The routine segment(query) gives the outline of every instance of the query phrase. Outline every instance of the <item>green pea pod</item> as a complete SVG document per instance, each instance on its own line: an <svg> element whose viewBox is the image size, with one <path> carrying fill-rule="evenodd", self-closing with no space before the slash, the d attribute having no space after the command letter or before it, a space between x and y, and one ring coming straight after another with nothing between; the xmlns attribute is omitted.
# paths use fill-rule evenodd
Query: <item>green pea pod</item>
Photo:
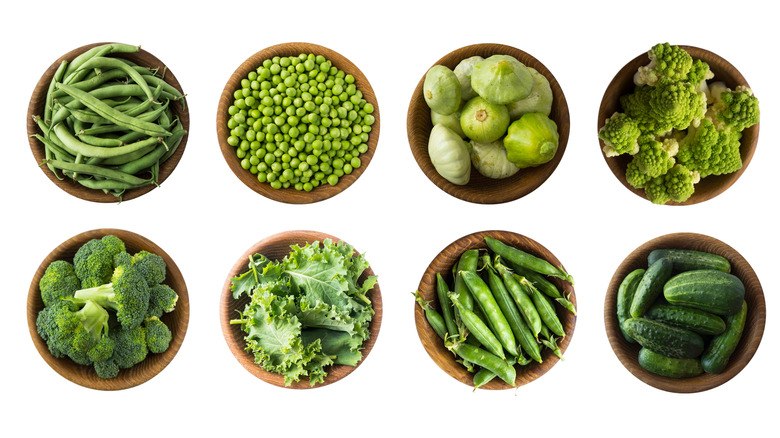
<svg viewBox="0 0 780 438"><path fill-rule="evenodd" d="M447 348L454 352L463 359L471 363L478 365L483 368L487 369L495 374L505 382L513 386L515 385L516 371L507 361L483 349L464 343L448 343Z"/></svg>
<svg viewBox="0 0 780 438"><path fill-rule="evenodd" d="M538 348L535 352L533 347L538 345L533 335L523 319L515 304L513 299L502 281L495 272L488 255L486 261L488 284L494 296L499 307L506 318L515 337L521 348L531 355L533 359L541 362L541 358L538 354Z"/></svg>
<svg viewBox="0 0 780 438"><path fill-rule="evenodd" d="M554 307L547 297L537 290L535 286L526 279L524 277L520 282L530 291L531 297L542 320L549 329L558 336L565 337L565 333Z"/></svg>
<svg viewBox="0 0 780 438"><path fill-rule="evenodd" d="M446 325L448 336L453 336L459 334L455 321L453 311L453 307L450 301L449 295L449 289L445 281L441 275L437 273L437 296L442 315Z"/></svg>
<svg viewBox="0 0 780 438"><path fill-rule="evenodd" d="M530 296L523 287L513 273L505 266L499 263L495 263L494 265L502 279L506 288L510 293L526 323L533 335L534 339L538 339L538 336L541 330L542 321L538 312Z"/></svg>
<svg viewBox="0 0 780 438"><path fill-rule="evenodd" d="M476 272L478 267L478 250L474 249L467 250L462 253L456 266L456 270L453 274L455 279L454 287L454 291L458 296L464 307L470 310L473 310L473 300L459 272L462 271Z"/></svg>
<svg viewBox="0 0 780 438"><path fill-rule="evenodd" d="M555 277L571 282L573 285L573 278L562 268L556 267L545 260L532 255L511 246L505 244L495 239L489 237L485 237L485 241L490 249L496 254L510 262L524 267L538 273Z"/></svg>
<svg viewBox="0 0 780 438"><path fill-rule="evenodd" d="M423 300L422 296L420 295L418 291L412 292L412 293L417 303L423 310L427 320L435 332L442 340L446 340L446 325L442 316L442 315L430 306L430 301Z"/></svg>
<svg viewBox="0 0 780 438"><path fill-rule="evenodd" d="M550 349L562 360L563 360L562 352L560 348L557 344L557 341L550 331L546 326L543 326L542 333L541 333L544 338L541 341L544 346Z"/></svg>
<svg viewBox="0 0 780 438"><path fill-rule="evenodd" d="M514 336L508 322L499 307L488 285L482 280L478 274L466 271L462 271L461 273L468 288L475 300L481 308L486 318L490 321L490 325L493 329L496 336L500 341L504 348L513 356L517 356L516 343Z"/></svg>
<svg viewBox="0 0 780 438"><path fill-rule="evenodd" d="M480 387L488 383L493 380L497 375L491 371L487 369L483 368L478 371L478 372L474 374L473 380L474 388L475 390Z"/></svg>
<svg viewBox="0 0 780 438"><path fill-rule="evenodd" d="M505 359L501 342L496 336L478 316L472 312L464 308L459 302L457 298L454 294L450 294L450 299L460 313L462 321L471 334L488 350L500 358Z"/></svg>

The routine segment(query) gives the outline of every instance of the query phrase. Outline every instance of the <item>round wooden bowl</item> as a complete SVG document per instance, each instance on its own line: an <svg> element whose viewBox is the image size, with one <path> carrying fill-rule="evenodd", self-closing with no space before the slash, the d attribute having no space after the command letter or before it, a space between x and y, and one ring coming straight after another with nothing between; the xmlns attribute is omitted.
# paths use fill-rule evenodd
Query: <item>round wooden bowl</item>
<svg viewBox="0 0 780 438"><path fill-rule="evenodd" d="M757 144L759 131L759 123L742 131L740 154L743 162L741 169L733 173L724 175L712 175L702 179L695 187L695 192L688 200L682 203L678 203L671 201L664 205L692 205L711 199L723 192L736 182L746 169L752 158ZM620 97L634 91L633 76L639 67L649 64L649 58L646 51L632 60L619 71L610 83L605 92L599 109L596 133L603 126L604 122L616 112L621 112ZM716 54L700 48L688 46L679 46L688 52L695 59L700 59L708 63L715 77L708 82L723 81L731 90L740 85L749 86L746 80L736 68L727 61ZM626 168L632 157L627 154L608 158L603 153L604 142L599 138L600 151L611 171L626 188L638 196L647 199L644 189L637 189L628 184L625 173Z"/></svg>
<svg viewBox="0 0 780 438"><path fill-rule="evenodd" d="M436 274L440 273L448 284L453 284L452 268L457 264L462 253L467 250L476 248L482 250L488 250L484 238L491 237L546 260L556 266L563 266L560 262L550 251L530 238L512 232L492 230L473 233L456 240L445 248L435 257L426 270L418 286L418 291L424 300L428 300L435 309L440 311L436 294ZM426 351L438 366L453 378L473 388L473 375L456 361L456 356L445 347L444 343L433 330L428 322L421 307L414 302L414 316L418 335ZM560 360L549 348L542 348L542 363L532 362L524 366L516 366L517 377L515 383L516 387L527 384L539 378L552 368ZM573 336L576 320L576 315L556 305L557 312L567 336L559 340L558 345L562 352L566 350ZM570 300L576 308L576 298L572 284L556 278L548 277L558 288L564 296L570 295ZM494 390L507 389L513 387L497 378L480 388Z"/></svg>
<svg viewBox="0 0 780 438"><path fill-rule="evenodd" d="M231 289L231 279L247 271L248 258L255 254L261 254L272 260L280 260L290 254L291 245L303 246L308 243L330 239L335 243L341 240L322 232L303 230L295 230L272 235L258 242L248 249L236 262L228 274L223 289L220 304L220 320L223 334L230 350L242 366L254 376L277 387L296 389L307 389L312 388L307 377L302 377L300 381L285 386L283 375L266 371L255 363L253 354L246 351L245 333L239 325L231 325L230 321L238 316L250 301L249 297L245 294L238 300L234 299ZM381 294L378 283L367 293L375 313L369 325L370 337L363 343L362 358L355 367L337 364L329 367L323 383L316 384L314 388L321 387L339 381L351 373L366 360L374 345L378 336L382 320L383 308ZM361 282L375 274L369 266L360 277ZM354 254L359 254L356 249Z"/></svg>
<svg viewBox="0 0 780 438"><path fill-rule="evenodd" d="M465 201L482 204L497 204L516 200L532 192L544 183L558 166L566 149L570 127L568 106L560 85L553 75L540 61L528 54L514 47L498 44L477 44L460 48L448 54L432 65L444 65L451 69L455 68L461 60L474 56L488 57L497 54L513 56L526 66L534 68L548 79L553 93L552 111L549 117L557 124L559 135L559 144L557 152L552 160L540 166L523 169L511 177L500 179L494 179L483 176L472 166L469 183L465 185L456 185L443 178L435 169L428 154L428 142L432 128L430 109L426 103L422 92L425 74L421 78L412 96L407 115L407 134L412 153L422 171L433 183L448 194Z"/></svg>
<svg viewBox="0 0 780 438"><path fill-rule="evenodd" d="M27 301L27 316L29 331L36 348L45 361L58 373L70 381L85 387L100 390L118 390L130 388L146 382L162 371L173 359L182 345L187 330L190 310L188 292L183 276L172 258L161 248L143 236L120 229L97 229L78 234L59 245L43 260L36 272L29 289ZM56 260L66 260L71 262L77 250L89 240L102 237L106 235L115 235L123 241L128 252L133 254L141 250L145 250L163 257L167 266L165 283L175 290L179 297L174 311L163 315L161 319L171 330L173 337L168 349L162 354L149 353L144 361L130 368L120 370L118 376L112 379L103 379L97 376L93 367L77 364L67 357L57 358L50 353L46 343L39 335L36 328L37 315L44 307L40 294L39 282L49 264Z"/></svg>
<svg viewBox="0 0 780 438"><path fill-rule="evenodd" d="M70 60L92 48L107 43L94 43L74 49L56 60L44 73L38 82L34 90L28 106L27 123L27 131L31 148L37 165L45 161L44 148L42 143L31 135L41 133L32 116L43 116L47 91L55 72L63 60ZM39 166L49 179L62 190L74 196L88 201L104 203L114 203L120 200L112 194L107 194L100 190L89 189L68 178L60 180L45 166ZM190 123L189 110L184 102L172 102L173 113L181 120L183 128L187 131L175 153L160 166L158 184L162 184L174 170L184 152L189 135L189 127ZM164 80L183 93L182 87L172 72L163 62L147 51L140 49L137 53L123 53L110 55L129 60L141 66L152 68L158 68L160 72L164 72ZM158 186L153 184L147 186L125 191L121 198L123 202L144 195Z"/></svg>
<svg viewBox="0 0 780 438"><path fill-rule="evenodd" d="M271 46L256 53L241 64L230 77L223 90L218 103L216 123L218 139L222 154L233 173L250 189L272 200L293 204L305 204L317 202L333 197L350 187L362 174L368 166L377 148L380 128L380 115L376 96L368 80L358 67L345 57L329 48L305 42L291 42ZM265 61L276 56L296 56L302 53L320 55L331 61L333 66L355 77L355 85L363 94L364 99L373 105L375 121L369 136L367 152L360 155L362 165L351 173L340 178L338 184L334 186L327 184L321 185L310 192L296 190L292 188L273 189L268 183L260 183L255 176L241 167L240 160L236 154L236 148L226 143L231 131L226 127L229 119L228 109L234 102L233 92L241 87L241 81Z"/></svg>
<svg viewBox="0 0 780 438"><path fill-rule="evenodd" d="M610 282L606 295L604 309L604 316L607 335L612 348L620 361L633 375L649 385L662 390L677 393L691 393L705 391L721 385L737 375L748 363L756 352L763 334L766 320L766 306L762 288L755 273L749 264L738 252L728 245L714 238L705 235L690 233L676 233L658 237L643 244L629 254L616 270ZM742 337L725 370L719 374L704 374L690 378L669 378L650 373L638 365L637 358L641 346L626 341L621 332L616 313L616 302L619 285L628 273L639 268L647 268L647 257L652 250L660 248L697 250L720 255L728 259L732 267L731 273L738 277L744 283L746 291L745 299L748 307L747 320Z"/></svg>

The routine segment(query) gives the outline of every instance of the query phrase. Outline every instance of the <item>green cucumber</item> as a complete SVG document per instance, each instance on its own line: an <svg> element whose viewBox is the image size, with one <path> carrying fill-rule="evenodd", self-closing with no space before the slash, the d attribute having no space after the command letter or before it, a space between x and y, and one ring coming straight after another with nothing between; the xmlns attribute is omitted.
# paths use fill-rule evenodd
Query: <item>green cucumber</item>
<svg viewBox="0 0 780 438"><path fill-rule="evenodd" d="M638 285L646 270L641 268L628 273L619 286L617 294L617 316L621 331L626 340L631 343L636 343L623 329L622 324L631 317L630 312L630 307Z"/></svg>
<svg viewBox="0 0 780 438"><path fill-rule="evenodd" d="M690 330L703 335L717 335L723 333L726 329L726 323L721 317L698 309L668 304L656 304L651 307L646 314L645 317L671 325Z"/></svg>
<svg viewBox="0 0 780 438"><path fill-rule="evenodd" d="M723 371L726 367L741 338L746 321L747 313L747 304L743 301L742 306L739 312L727 318L727 330L723 333L713 338L702 356L701 360L703 368L707 373L713 374L717 374Z"/></svg>
<svg viewBox="0 0 780 438"><path fill-rule="evenodd" d="M672 358L685 359L698 357L704 351L704 342L701 336L694 332L645 318L630 318L624 322L623 327L633 339L643 347L665 356Z"/></svg>
<svg viewBox="0 0 780 438"><path fill-rule="evenodd" d="M719 315L733 315L740 311L745 295L745 287L739 278L731 274L715 270L696 270L683 272L671 278L664 286L663 290L664 296L669 303L698 309Z"/></svg>
<svg viewBox="0 0 780 438"><path fill-rule="evenodd" d="M630 315L635 318L642 317L660 295L664 289L664 285L671 276L672 272L672 262L668 259L662 258L650 265L642 277L638 285L631 304L630 311Z"/></svg>
<svg viewBox="0 0 780 438"><path fill-rule="evenodd" d="M648 257L648 263L649 265L661 258L668 258L673 264L673 268L675 272L680 272L694 270L711 269L729 273L731 269L731 265L727 259L719 255L695 250L675 249L656 249L651 252Z"/></svg>
<svg viewBox="0 0 780 438"><path fill-rule="evenodd" d="M638 357L638 362L641 367L648 371L661 376L675 378L685 378L697 376L703 374L704 372L701 362L695 358L683 359L671 358L664 356L646 348L641 348Z"/></svg>

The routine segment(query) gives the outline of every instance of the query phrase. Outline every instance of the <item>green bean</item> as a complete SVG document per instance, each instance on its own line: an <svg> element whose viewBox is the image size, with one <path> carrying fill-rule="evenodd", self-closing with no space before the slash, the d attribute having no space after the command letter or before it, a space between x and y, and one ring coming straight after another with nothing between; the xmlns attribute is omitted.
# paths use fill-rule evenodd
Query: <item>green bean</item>
<svg viewBox="0 0 780 438"><path fill-rule="evenodd" d="M45 121L50 121L52 117L52 109L54 94L55 83L61 81L61 80L68 65L68 60L63 60L53 76L53 78L49 85L46 96L44 107L44 117L43 115Z"/></svg>
<svg viewBox="0 0 780 438"><path fill-rule="evenodd" d="M70 84L73 87L86 91L90 91L109 81L124 78L127 76L120 70L109 70L111 71L104 72L89 79ZM67 96L66 92L59 90L55 90L52 97L57 98ZM56 82L61 82L61 80L57 78Z"/></svg>
<svg viewBox="0 0 780 438"><path fill-rule="evenodd" d="M106 120L102 117L91 111L84 110L78 109L71 109L70 114L76 119L82 122L87 123L101 123Z"/></svg>
<svg viewBox="0 0 780 438"><path fill-rule="evenodd" d="M83 104L111 122L118 125L126 127L131 130L141 132L151 136L169 136L170 132L153 123L144 121L137 118L131 117L107 105L97 98L88 93L61 83L59 87L67 93L82 102Z"/></svg>
<svg viewBox="0 0 780 438"><path fill-rule="evenodd" d="M158 137L150 137L145 140L123 146L108 148L98 147L86 144L80 141L70 132L66 126L62 124L58 124L52 131L54 132L73 155L80 154L89 157L108 158L123 155L145 147L151 144L163 141Z"/></svg>
<svg viewBox="0 0 780 438"><path fill-rule="evenodd" d="M423 310L427 320L437 335L443 340L445 340L447 335L447 329L443 316L430 306L430 301L423 300L422 296L419 294L419 290L411 293L415 296L415 299L418 304Z"/></svg>
<svg viewBox="0 0 780 438"><path fill-rule="evenodd" d="M506 361L495 355L483 349L464 343L453 343L449 342L446 347L454 352L463 359L469 362L491 371L507 383L513 386L515 385L516 371L513 366Z"/></svg>
<svg viewBox="0 0 780 438"><path fill-rule="evenodd" d="M489 351L502 359L506 358L503 352L502 344L496 336L478 316L464 307L460 303L454 293L449 295L452 302L460 313L462 321L471 334Z"/></svg>
<svg viewBox="0 0 780 438"><path fill-rule="evenodd" d="M565 333L553 305L546 296L541 293L533 284L526 279L521 277L519 280L529 291L535 306L544 324L554 333L559 336L565 337Z"/></svg>
<svg viewBox="0 0 780 438"><path fill-rule="evenodd" d="M506 288L514 300L519 310L535 339L538 339L539 332L541 331L542 321L540 316L531 298L519 281L515 278L513 273L503 264L496 262L494 265L503 281Z"/></svg>
<svg viewBox="0 0 780 438"><path fill-rule="evenodd" d="M467 271L460 271L468 288L475 300L481 308L485 316L490 322L491 327L493 328L496 336L507 351L514 356L517 356L516 346L514 336L505 316L502 313L487 284L475 273Z"/></svg>
<svg viewBox="0 0 780 438"><path fill-rule="evenodd" d="M188 131L184 130L180 122L177 122L177 126L172 130L172 135L168 138L164 140L164 144L167 145L166 152L163 156L159 161L164 162L172 156L178 148L187 132Z"/></svg>
<svg viewBox="0 0 780 438"><path fill-rule="evenodd" d="M76 71L79 67L90 59L96 56L102 56L115 53L136 53L141 47L118 43L112 43L96 46L86 51L72 60L70 65L65 74L66 77Z"/></svg>
<svg viewBox="0 0 780 438"><path fill-rule="evenodd" d="M127 190L138 188L150 185L152 183L146 180L142 183L138 184L134 184L112 180L100 180L85 178L80 178L75 181L84 186L91 189L107 191L123 192Z"/></svg>
<svg viewBox="0 0 780 438"><path fill-rule="evenodd" d="M88 92L88 94L98 99L104 100L119 97L145 97L145 94L142 88L136 84L115 84L97 88ZM61 98L56 99L57 103L64 106L73 105L77 108L83 105L80 102L70 95L68 95ZM162 91L160 97L164 97Z"/></svg>
<svg viewBox="0 0 780 438"><path fill-rule="evenodd" d="M77 163L70 163L65 161L55 160L50 160L50 163L57 169L97 176L129 184L135 185L148 183L150 181L126 173L93 165Z"/></svg>
<svg viewBox="0 0 780 438"><path fill-rule="evenodd" d="M107 67L110 69L116 69L125 73L135 83L140 86L149 100L154 100L154 97L150 88L143 76L121 59L101 56L102 57L93 57L80 66L77 70L91 68L102 68Z"/></svg>
<svg viewBox="0 0 780 438"><path fill-rule="evenodd" d="M437 272L437 282L436 287L439 306L446 325L448 336L454 336L460 333L459 332L455 323L452 304L448 295L449 291L447 284L441 275Z"/></svg>
<svg viewBox="0 0 780 438"><path fill-rule="evenodd" d="M497 255L508 261L542 274L560 278L573 283L573 278L562 269L554 266L545 260L532 255L511 246L505 244L495 239L489 237L485 237L485 241L490 249Z"/></svg>
<svg viewBox="0 0 780 438"><path fill-rule="evenodd" d="M486 263L488 279L488 284L502 312L506 317L512 331L521 348L527 352L534 360L541 363L541 357L539 353L538 346L534 335L528 327L515 304L511 295L506 288L504 283L494 271L495 268L489 263L490 256L486 254Z"/></svg>
<svg viewBox="0 0 780 438"><path fill-rule="evenodd" d="M145 77L146 81L151 85L158 86L162 86L163 90L171 95L176 98L171 100L182 100L185 96L176 88L163 79L154 75L150 75Z"/></svg>
<svg viewBox="0 0 780 438"><path fill-rule="evenodd" d="M117 147L125 145L121 140L113 138L107 138L94 136L83 134L79 134L78 139L83 143L98 147Z"/></svg>

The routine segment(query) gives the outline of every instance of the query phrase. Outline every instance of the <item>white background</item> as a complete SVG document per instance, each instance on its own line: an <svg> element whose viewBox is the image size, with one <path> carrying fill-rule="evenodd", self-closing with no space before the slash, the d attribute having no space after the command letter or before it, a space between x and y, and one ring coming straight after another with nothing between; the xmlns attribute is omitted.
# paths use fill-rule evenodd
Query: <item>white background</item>
<svg viewBox="0 0 780 438"><path fill-rule="evenodd" d="M323 436L403 433L447 435L602 432L609 436L707 431L716 436L765 430L774 425L778 328L774 321L776 280L778 131L777 58L773 55L778 31L768 2L539 2L486 0L466 2L379 1L369 2L180 2L185 8L169 2L51 2L39 0L8 5L0 20L3 154L2 217L0 262L5 308L0 323L4 344L0 369L0 436L60 436L153 434L259 436L282 431ZM219 152L215 124L217 102L227 78L245 58L272 44L302 40L330 47L353 61L368 77L378 97L381 119L379 146L370 166L356 183L337 197L312 205L285 205L255 194L234 177ZM31 342L25 317L26 291L38 265L55 246L81 231L105 227L123 228L145 236L164 248L177 262L188 285L191 308L190 325L183 346L171 364L151 381L130 390L105 392L83 388L61 377L42 360ZM29 148L24 121L29 98L40 75L59 56L79 46L101 40L139 44L165 62L176 75L188 96L192 124L186 151L174 174L159 188L142 197L119 205L84 202L56 188L37 167ZM683 207L657 207L627 191L612 175L600 153L596 133L598 107L607 84L624 64L659 42L703 47L726 58L742 72L761 101L762 121L758 148L748 169L733 187L710 202ZM312 229L338 236L363 251L380 279L385 317L376 347L358 370L337 384L299 392L267 385L243 369L230 353L219 327L218 302L228 270L248 247L265 236L292 229ZM483 42L510 44L536 57L554 73L567 97L571 120L570 139L560 166L545 184L523 199L500 205L474 205L446 195L425 177L412 157L406 135L406 114L413 89L429 66L448 52L463 46ZM476 391L450 378L429 359L415 332L412 295L427 265L442 248L463 235L487 229L506 229L528 236L550 249L575 278L580 317L566 359L537 381L513 391ZM751 263L764 288L768 310L766 331L757 354L743 372L722 387L685 396L656 390L633 377L616 358L607 342L603 319L604 293L615 269L627 253L651 238L673 232L699 232L729 243Z"/></svg>

